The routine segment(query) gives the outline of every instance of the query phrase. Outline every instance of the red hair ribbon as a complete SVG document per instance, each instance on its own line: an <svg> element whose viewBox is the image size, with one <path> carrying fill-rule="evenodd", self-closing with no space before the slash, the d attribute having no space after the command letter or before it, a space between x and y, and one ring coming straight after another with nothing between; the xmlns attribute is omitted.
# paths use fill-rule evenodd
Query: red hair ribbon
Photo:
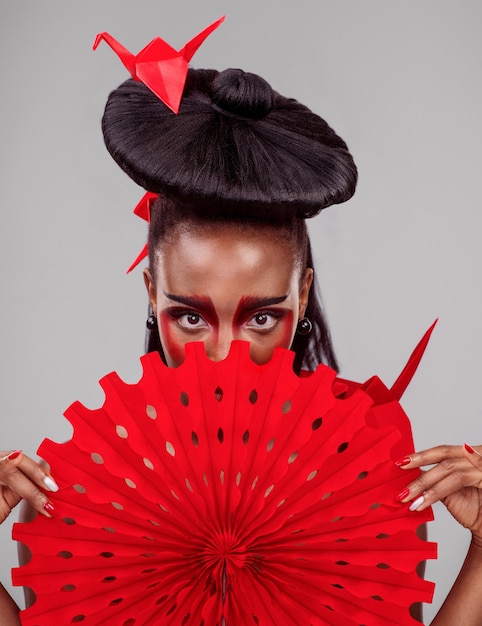
<svg viewBox="0 0 482 626"><path fill-rule="evenodd" d="M146 192L134 209L134 214L142 218L148 223L150 222L150 209L151 203L155 201L159 196L152 192ZM134 261L128 269L127 273L131 272L148 254L148 243L146 243L142 250Z"/></svg>
<svg viewBox="0 0 482 626"><path fill-rule="evenodd" d="M98 46L103 39L114 51L135 80L143 82L151 91L175 113L178 113L182 94L187 75L189 61L207 37L224 21L225 17L223 16L209 26L184 45L182 49L178 51L173 48L159 36L155 38L136 55L132 54L109 34L105 32L97 34L93 46L94 51Z"/></svg>

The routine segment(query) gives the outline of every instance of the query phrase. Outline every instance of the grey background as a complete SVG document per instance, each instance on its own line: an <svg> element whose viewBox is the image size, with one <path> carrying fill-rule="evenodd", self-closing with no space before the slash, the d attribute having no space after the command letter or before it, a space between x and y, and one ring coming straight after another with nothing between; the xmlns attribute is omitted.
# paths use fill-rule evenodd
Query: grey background
<svg viewBox="0 0 482 626"><path fill-rule="evenodd" d="M417 449L443 443L481 443L480 352L482 341L480 326L481 293L480 198L482 89L480 79L482 6L478 0L363 0L281 2L277 0L136 1L110 0L2 0L0 7L1 96L0 107L1 365L1 449L20 448L33 455L44 436L61 441L72 434L61 413L76 398L95 409L104 400L96 381L113 368L130 383L138 380L147 303L140 270L126 276L125 271L144 243L145 225L130 212L143 193L112 162L103 145L99 123L107 93L128 76L124 68L105 43L95 53L90 49L96 32L107 30L135 54L158 33L177 48L223 13L227 15L226 23L206 41L193 60L194 67L239 67L262 74L280 92L298 98L324 117L347 140L360 170L359 190L348 204L331 208L310 223L323 294L344 376L364 380L376 372L390 385L424 330L437 316L440 320L425 358L402 403L411 417ZM447 592L462 561L469 537L438 504L429 537L440 542L440 560L429 564L427 577L438 582L434 605L426 610L427 623ZM8 521L0 530L0 577L7 582L16 558Z"/></svg>

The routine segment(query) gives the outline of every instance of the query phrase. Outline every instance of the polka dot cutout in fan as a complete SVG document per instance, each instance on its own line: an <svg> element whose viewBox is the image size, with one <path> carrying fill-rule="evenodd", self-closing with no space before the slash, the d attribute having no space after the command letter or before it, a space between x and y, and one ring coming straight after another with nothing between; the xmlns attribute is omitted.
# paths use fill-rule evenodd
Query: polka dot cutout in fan
<svg viewBox="0 0 482 626"><path fill-rule="evenodd" d="M106 397L103 407L93 411L76 402L65 413L75 430L71 440L60 445L45 439L39 450L62 488L51 497L60 516L51 520L39 515L32 523L14 525L14 538L27 544L34 555L29 563L13 571L14 584L33 588L38 600L21 614L22 624L39 626L56 624L242 626L401 625L417 623L408 614L412 602L431 602L434 584L421 580L414 571L421 560L435 557L435 545L416 538L416 527L432 518L431 511L411 512L394 498L418 472L401 472L392 461L413 449L408 421L397 400L376 402L368 393L345 386L328 367L320 366L312 375L300 378L292 372L292 352L278 349L269 364L259 366L250 361L248 344L234 342L227 359L217 364L207 359L202 344L188 344L185 363L177 369L166 368L156 353L142 356L143 376L136 385L124 384L114 372L100 380Z"/></svg>

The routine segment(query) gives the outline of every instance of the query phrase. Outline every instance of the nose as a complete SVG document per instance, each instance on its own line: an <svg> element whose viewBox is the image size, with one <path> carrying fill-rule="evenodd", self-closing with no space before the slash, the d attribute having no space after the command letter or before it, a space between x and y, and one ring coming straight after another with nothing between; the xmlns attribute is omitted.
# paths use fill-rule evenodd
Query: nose
<svg viewBox="0 0 482 626"><path fill-rule="evenodd" d="M217 362L224 360L228 355L230 349L231 343L235 338L231 328L228 328L220 332L209 341L205 343L206 354L210 360Z"/></svg>

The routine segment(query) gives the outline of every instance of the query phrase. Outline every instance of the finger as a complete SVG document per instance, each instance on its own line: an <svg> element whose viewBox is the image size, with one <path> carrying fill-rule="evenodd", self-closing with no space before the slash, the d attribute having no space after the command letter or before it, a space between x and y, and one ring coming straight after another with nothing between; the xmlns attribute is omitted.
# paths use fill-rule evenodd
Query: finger
<svg viewBox="0 0 482 626"><path fill-rule="evenodd" d="M460 490L465 485L461 484L456 475L451 474L437 484L425 491L411 502L409 508L412 511L421 511L439 501L443 501L447 496Z"/></svg>
<svg viewBox="0 0 482 626"><path fill-rule="evenodd" d="M14 507L20 502L21 498L10 493L6 487L0 486L0 523L4 523L3 522L9 515Z"/></svg>
<svg viewBox="0 0 482 626"><path fill-rule="evenodd" d="M14 460L19 457L22 453L22 451L20 450L16 450L7 452L4 451L0 452L0 463L2 463L10 460Z"/></svg>
<svg viewBox="0 0 482 626"><path fill-rule="evenodd" d="M450 477L451 483L444 483L444 485L451 485L451 492L455 491L466 486L473 486L481 481L480 473L475 470L464 458L459 456L458 458L445 459L427 471L424 471L401 492L397 498L400 502L407 502L427 493L432 490ZM446 493L439 497L435 497L433 501L445 497Z"/></svg>
<svg viewBox="0 0 482 626"><path fill-rule="evenodd" d="M8 489L5 493L5 500L12 509L18 503L19 499L24 499L35 509L42 514L48 517L52 517L56 515L56 511L54 505L42 491L28 478L17 468L13 468L8 474L6 478L2 481Z"/></svg>
<svg viewBox="0 0 482 626"><path fill-rule="evenodd" d="M21 450L13 450L15 451L3 452L5 451L0 452L0 484L6 484L2 481L5 475L6 477L11 470L19 465L23 457L23 454Z"/></svg>
<svg viewBox="0 0 482 626"><path fill-rule="evenodd" d="M0 459L0 482L3 486L1 493L3 502L3 509L5 505L11 509L23 498L30 503L32 507L44 515L48 517L55 515L55 509L53 505L46 496L31 479L24 472L24 468L31 472L37 472L34 466L39 466L35 462L24 455L19 451L14 451L20 453L12 457L12 453L4 454Z"/></svg>
<svg viewBox="0 0 482 626"><path fill-rule="evenodd" d="M19 469L38 486L43 489L47 489L48 491L55 492L60 489L48 470L47 466L38 463L24 454L23 457L18 465Z"/></svg>
<svg viewBox="0 0 482 626"><path fill-rule="evenodd" d="M468 459L471 464L481 472L482 472L482 454L475 448L466 443L465 443L463 447L464 456Z"/></svg>
<svg viewBox="0 0 482 626"><path fill-rule="evenodd" d="M409 455L403 456L394 463L402 469L410 469L422 467L422 466L436 464L441 462L445 459L450 459L460 457L461 453L460 446L455 446L441 445L418 452L414 452Z"/></svg>
<svg viewBox="0 0 482 626"><path fill-rule="evenodd" d="M421 511L438 501L444 501L445 498L467 487L480 487L481 483L480 470L462 468L448 474L440 480L434 481L426 481L422 480L409 486L402 494L403 498L400 498L403 503L410 502L409 510L413 511Z"/></svg>
<svg viewBox="0 0 482 626"><path fill-rule="evenodd" d="M0 483L1 481L2 471L8 471L8 469L14 466L18 468L40 488L53 492L58 491L59 487L51 475L46 466L41 465L20 451L16 450L8 453L0 452Z"/></svg>

